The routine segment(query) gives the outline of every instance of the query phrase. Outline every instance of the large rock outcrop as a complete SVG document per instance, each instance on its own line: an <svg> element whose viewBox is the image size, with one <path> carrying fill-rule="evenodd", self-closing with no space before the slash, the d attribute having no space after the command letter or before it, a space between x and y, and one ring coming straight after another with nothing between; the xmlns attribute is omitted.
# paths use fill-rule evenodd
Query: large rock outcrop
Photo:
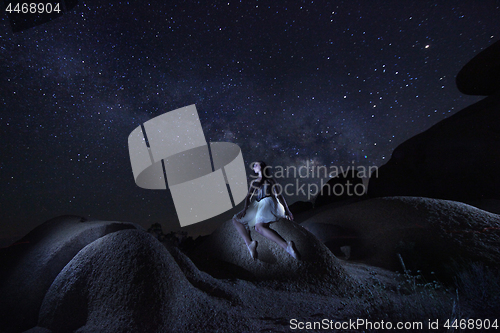
<svg viewBox="0 0 500 333"><path fill-rule="evenodd" d="M47 328L55 332L67 332L71 331L88 332L104 331L109 332L160 332L189 331L190 325L199 325L197 317L205 317L218 303L211 302L208 296L192 286L166 248L151 235L140 230L127 230L107 235L93 242L80 251L59 274L47 293L40 310L39 326Z"/></svg>
<svg viewBox="0 0 500 333"><path fill-rule="evenodd" d="M292 213L294 216L311 210L313 209L313 205L312 202L306 201L297 201L290 205L289 204L289 208Z"/></svg>
<svg viewBox="0 0 500 333"><path fill-rule="evenodd" d="M500 41L484 51L463 68L457 79L458 86L464 92L474 94L488 94L488 97L464 109L399 145L394 151L390 160L378 170L378 174L370 179L368 193L370 197L399 196L417 196L470 202L489 199L500 199L500 155L497 150L500 145L500 58Z"/></svg>
<svg viewBox="0 0 500 333"><path fill-rule="evenodd" d="M71 259L86 245L107 234L121 230L141 227L131 223L107 221L87 221L83 218L78 216L62 216L50 220L37 227L20 240L9 247L0 250L0 314L0 329L9 332L18 332L36 325L39 309L45 294L58 274Z"/></svg>
<svg viewBox="0 0 500 333"><path fill-rule="evenodd" d="M235 261L220 266L218 273L238 275L249 273L242 278L218 279L199 269L188 256L167 240L160 242L152 235L140 229L118 230L98 238L84 246L61 270L55 264L56 277L45 294L37 316L36 326L18 325L27 329L26 333L81 332L290 332L292 318L307 319L328 318L335 321L342 321L346 318L379 318L402 321L424 317L441 318L435 310L443 304L441 299L411 295L407 297L399 292L401 285L396 275L383 269L361 264L340 263L315 237L293 222L283 221L272 226L285 238L295 240L302 255L302 261L296 261L280 248L257 235L252 235L260 241L261 259L272 261L252 260L233 226L226 223L211 240L215 242L199 248L209 266L217 265L217 258L234 255ZM39 243L53 238L62 231L54 228L40 236ZM418 299L423 309L415 309L415 305L395 307L393 305ZM74 240L80 229L75 227L76 234L67 230L65 238ZM46 269L60 261L49 261ZM270 269L276 275L269 275L264 269ZM9 331L22 332L21 327ZM85 233L79 233L85 239Z"/></svg>
<svg viewBox="0 0 500 333"><path fill-rule="evenodd" d="M369 264L393 270L402 270L404 265L408 269L440 273L443 278L449 277L455 264L463 262L482 262L488 265L497 266L500 262L500 216L476 208L460 202L414 197L389 197L368 200L322 212L301 223L325 242L331 241L338 242L338 246L352 246L352 256Z"/></svg>
<svg viewBox="0 0 500 333"><path fill-rule="evenodd" d="M343 294L355 288L355 284L342 268L338 259L313 235L298 224L287 220L283 220L277 223L273 223L269 226L286 240L293 240L300 255L300 260L296 260L277 244L261 235L251 228L251 238L258 242L257 252L258 256L257 260L252 259L243 240L230 220L225 222L214 232L190 255L199 267L216 276L230 271L233 278L255 281L264 281L278 288L282 281L287 289L306 290L319 293Z"/></svg>
<svg viewBox="0 0 500 333"><path fill-rule="evenodd" d="M481 52L464 66L457 75L456 80L458 89L463 93L469 95L479 95L486 96L494 94L500 90L500 41L498 41L493 44Z"/></svg>
<svg viewBox="0 0 500 333"><path fill-rule="evenodd" d="M315 199L314 204L314 208L318 208L333 203L337 203L343 201L347 202L358 201L365 198L366 190L362 178L356 169L336 175L329 179L327 183L322 188L320 192Z"/></svg>

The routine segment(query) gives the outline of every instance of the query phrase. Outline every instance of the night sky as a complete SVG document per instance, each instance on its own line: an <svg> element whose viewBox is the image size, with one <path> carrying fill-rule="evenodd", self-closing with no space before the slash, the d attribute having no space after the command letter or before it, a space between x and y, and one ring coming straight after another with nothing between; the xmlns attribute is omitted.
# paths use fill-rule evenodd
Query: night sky
<svg viewBox="0 0 500 333"><path fill-rule="evenodd" d="M482 98L462 95L455 86L455 75L475 55L499 39L500 1L489 0L417 1L230 1L160 1L154 2L82 1L71 11L51 22L25 31L13 33L5 12L0 18L0 171L0 239L13 241L48 219L65 214L81 215L93 219L136 222L147 228L153 223L161 223L165 232L179 227L171 195L168 191L143 190L135 185L129 158L127 141L129 133L142 123L168 111L196 103L207 142L231 141L241 147L246 165L255 160L266 160L270 165L299 166L306 164L330 166L334 165L381 166L389 160L392 152L399 144ZM216 225L210 221L185 229L193 234L211 231ZM292 196L287 198L289 204L303 198ZM225 215L230 216L239 210L235 208Z"/></svg>

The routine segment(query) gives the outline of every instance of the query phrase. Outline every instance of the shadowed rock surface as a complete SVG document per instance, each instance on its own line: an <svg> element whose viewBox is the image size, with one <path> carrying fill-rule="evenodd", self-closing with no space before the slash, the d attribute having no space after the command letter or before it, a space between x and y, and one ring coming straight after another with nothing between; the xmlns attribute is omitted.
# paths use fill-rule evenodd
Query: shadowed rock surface
<svg viewBox="0 0 500 333"><path fill-rule="evenodd" d="M352 251L358 254L363 262L393 270L403 270L398 253L403 259L407 269L418 270L416 269L438 272L447 278L448 270L457 262L475 261L496 266L500 260L500 216L476 208L466 204L452 201L411 197L389 197L373 199L337 208L330 211L325 211L303 222L303 226L323 238L330 235L334 241L341 231L347 230L356 236Z"/></svg>
<svg viewBox="0 0 500 333"><path fill-rule="evenodd" d="M0 267L2 267L0 275L0 329L9 332L16 332L27 329L36 325L39 309L45 294L57 275L72 258L86 245L107 234L121 230L141 227L130 223L107 221L87 221L79 216L62 216L50 220L40 225L14 244L9 247L0 250Z"/></svg>
<svg viewBox="0 0 500 333"><path fill-rule="evenodd" d="M352 259L353 260L360 259L366 256L366 253L361 252L363 248L360 243L361 237L359 233L348 227L342 227L337 225L309 222L303 225L304 228L316 236L319 240L325 244L334 255L340 258Z"/></svg>

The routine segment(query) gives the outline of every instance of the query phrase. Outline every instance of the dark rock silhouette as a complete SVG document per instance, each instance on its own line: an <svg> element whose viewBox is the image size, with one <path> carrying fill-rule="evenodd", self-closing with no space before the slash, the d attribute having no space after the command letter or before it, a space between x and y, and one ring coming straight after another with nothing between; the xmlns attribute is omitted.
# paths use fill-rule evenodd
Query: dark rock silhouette
<svg viewBox="0 0 500 333"><path fill-rule="evenodd" d="M500 261L500 216L484 211L463 203L445 200L411 197L387 197L367 200L325 211L305 221L301 224L326 241L331 240L335 241L340 230L347 230L357 236L352 250L362 254L362 262L393 270L402 270L401 257L407 269L432 271L438 273L444 278L449 278L455 263L473 261L482 262L488 265L497 265Z"/></svg>
<svg viewBox="0 0 500 333"><path fill-rule="evenodd" d="M500 90L496 93L464 109L399 145L394 151L388 163L379 168L377 177L371 177L367 193L372 197L397 196L415 196L445 199L467 202L490 199L500 199L500 155L497 150L500 145Z"/></svg>
<svg viewBox="0 0 500 333"><path fill-rule="evenodd" d="M364 181L360 178L357 170L351 170L344 175L340 174L328 180L328 181L322 188L314 202L314 207L317 208L329 204L345 200L359 200L364 196L365 188L362 186ZM356 193L362 194L364 195L357 195Z"/></svg>
<svg viewBox="0 0 500 333"><path fill-rule="evenodd" d="M458 88L462 93L470 95L481 95L485 96L492 95L499 91L500 91L500 41L498 41L493 44L481 52L470 61L461 69L456 78L456 81Z"/></svg>
<svg viewBox="0 0 500 333"><path fill-rule="evenodd" d="M313 206L312 202L306 201L297 201L290 205L289 204L289 208L292 213L292 214L297 215L304 212L311 210L313 207Z"/></svg>
<svg viewBox="0 0 500 333"><path fill-rule="evenodd" d="M161 224L157 223L153 223L148 229L147 232L151 234L157 239L160 241L163 241L166 237L166 236L163 232Z"/></svg>
<svg viewBox="0 0 500 333"><path fill-rule="evenodd" d="M388 163L379 168L378 176L370 179L368 193L370 197L397 196L417 196L470 202L491 199L500 199L500 155L498 149L500 142L500 42L496 42L477 56L462 69L457 77L457 84L460 90L469 94L489 95L490 96L464 109L399 145L394 151Z"/></svg>
<svg viewBox="0 0 500 333"><path fill-rule="evenodd" d="M124 229L139 228L138 226L130 223L107 221L87 221L83 218L78 216L62 216L50 220L37 227L16 243L6 248L0 250L0 300L0 329L9 332L16 332L28 329L36 325L39 309L46 292L58 274L71 259L86 245L107 234Z"/></svg>

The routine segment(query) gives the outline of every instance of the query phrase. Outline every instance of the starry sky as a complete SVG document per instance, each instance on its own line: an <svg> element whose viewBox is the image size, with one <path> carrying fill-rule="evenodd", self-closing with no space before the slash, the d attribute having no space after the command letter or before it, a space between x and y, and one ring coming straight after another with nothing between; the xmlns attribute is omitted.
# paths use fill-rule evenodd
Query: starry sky
<svg viewBox="0 0 500 333"><path fill-rule="evenodd" d="M411 1L401 0L376 1L360 0L338 1L95 1L83 1L59 18L28 30L13 33L5 11L0 17L0 212L0 239L14 241L48 219L65 214L81 215L93 219L136 222L147 228L153 223L161 223L164 231L178 229L179 224L170 191L144 190L135 185L130 164L127 139L130 132L142 123L168 111L192 104L196 105L207 141L236 143L241 147L245 163L263 159L271 165L298 166L307 164L330 166L335 165L380 166L389 161L392 151L400 144L483 97L462 95L455 86L455 75L475 55L499 39L500 0ZM217 225L213 220L185 228L192 235L209 232ZM303 199L299 196L289 196L288 203ZM240 209L235 208L222 217L228 218Z"/></svg>

